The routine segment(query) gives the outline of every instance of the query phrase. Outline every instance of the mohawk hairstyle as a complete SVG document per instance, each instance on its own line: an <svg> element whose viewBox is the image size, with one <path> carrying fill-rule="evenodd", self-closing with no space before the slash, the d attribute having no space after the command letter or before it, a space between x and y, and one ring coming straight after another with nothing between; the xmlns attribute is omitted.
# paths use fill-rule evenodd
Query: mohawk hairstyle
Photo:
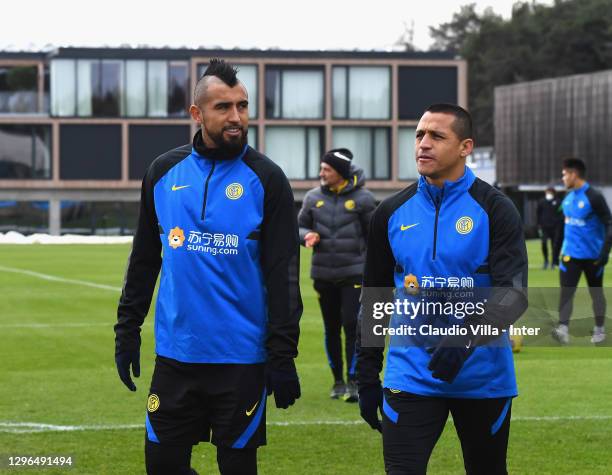
<svg viewBox="0 0 612 475"><path fill-rule="evenodd" d="M198 80L195 86L193 95L195 104L201 104L205 96L207 85L206 77L214 77L218 78L230 87L235 87L238 83L237 74L238 70L230 64L218 58L211 59L207 68L203 75Z"/></svg>
<svg viewBox="0 0 612 475"><path fill-rule="evenodd" d="M213 76L217 77L230 87L234 87L238 83L237 74L238 70L233 66L222 59L216 58L210 59L209 65L204 73L202 77L203 78L207 76Z"/></svg>

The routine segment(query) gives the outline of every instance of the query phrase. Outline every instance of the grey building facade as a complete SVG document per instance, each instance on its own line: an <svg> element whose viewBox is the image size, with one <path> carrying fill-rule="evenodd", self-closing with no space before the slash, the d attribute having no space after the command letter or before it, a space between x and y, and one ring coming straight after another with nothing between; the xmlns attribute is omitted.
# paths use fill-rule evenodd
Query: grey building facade
<svg viewBox="0 0 612 475"><path fill-rule="evenodd" d="M16 229L25 232L130 234L135 223L141 178L150 162L164 151L189 142L196 128L188 113L193 87L211 57L223 57L239 67L239 77L249 89L250 110L249 143L279 163L292 182L297 201L318 182L319 157L327 149L342 146L353 150L356 163L365 170L369 186L380 199L403 187L417 177L413 155L414 129L424 108L432 102L453 102L467 107L467 63L447 53L294 51L88 48L62 48L48 53L22 53L0 52L0 232Z"/></svg>
<svg viewBox="0 0 612 475"><path fill-rule="evenodd" d="M573 157L580 158L586 162L589 182L602 189L609 203L612 203L612 167L609 162L612 148L612 70L548 79L499 87L495 88L495 146L497 181L501 187L513 197L523 213L527 226L535 224L535 208L538 199L542 197L544 188L551 185L562 191L561 165L564 158Z"/></svg>

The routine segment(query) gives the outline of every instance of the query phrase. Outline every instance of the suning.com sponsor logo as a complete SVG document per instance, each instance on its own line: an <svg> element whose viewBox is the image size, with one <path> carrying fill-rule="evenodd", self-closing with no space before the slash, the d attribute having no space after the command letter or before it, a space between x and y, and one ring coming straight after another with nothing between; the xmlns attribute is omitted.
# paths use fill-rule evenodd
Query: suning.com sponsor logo
<svg viewBox="0 0 612 475"><path fill-rule="evenodd" d="M186 251L201 252L216 255L238 255L239 236L235 234L214 233L195 231L190 231L186 239L181 240L177 239L177 235L185 236L183 230L177 227L172 230L172 236L169 236L170 245L175 249L182 246L186 240Z"/></svg>

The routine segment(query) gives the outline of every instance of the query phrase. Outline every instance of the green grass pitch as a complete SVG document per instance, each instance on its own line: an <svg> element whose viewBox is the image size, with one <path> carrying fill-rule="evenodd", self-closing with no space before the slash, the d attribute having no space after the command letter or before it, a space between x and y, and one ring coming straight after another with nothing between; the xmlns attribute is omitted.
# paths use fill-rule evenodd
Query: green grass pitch
<svg viewBox="0 0 612 475"><path fill-rule="evenodd" d="M22 246L0 245L0 452L4 465L10 455L72 455L74 462L72 469L0 469L0 473L144 474L143 452L145 404L153 363L153 314L148 317L143 330L142 375L136 382L139 391L131 393L119 382L114 365L114 336L112 331L129 245L87 246ZM560 348L527 347L515 357L520 395L514 402L508 461L511 474L593 474L612 473L612 347L594 348L587 345ZM322 323L309 276L309 253L303 250L301 277L305 311L301 323L300 355L297 361L302 387L302 398L287 412L268 406L268 445L258 453L261 474L384 474L380 436L359 420L357 405L328 399L332 379L323 349ZM430 460L430 474L463 474L460 448L450 420ZM540 270L539 243L530 241L530 286L557 286L558 273ZM209 444L201 444L194 449L192 465L202 474L217 473L214 450ZM81 281L100 284L101 288L82 285ZM27 270L38 274L14 273L13 269ZM43 275L55 276L61 280L46 280ZM609 270L605 285L612 284ZM58 430L58 426L71 426L66 430Z"/></svg>

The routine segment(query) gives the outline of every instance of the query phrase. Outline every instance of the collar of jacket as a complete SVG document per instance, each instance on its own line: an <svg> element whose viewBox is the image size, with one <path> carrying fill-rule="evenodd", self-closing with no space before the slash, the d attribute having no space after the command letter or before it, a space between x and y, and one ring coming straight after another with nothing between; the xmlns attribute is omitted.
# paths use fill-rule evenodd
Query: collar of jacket
<svg viewBox="0 0 612 475"><path fill-rule="evenodd" d="M575 191L577 193L582 193L586 192L586 191L590 186L588 182L585 182L583 186L571 191Z"/></svg>
<svg viewBox="0 0 612 475"><path fill-rule="evenodd" d="M355 165L351 165L353 174L346 180L346 184L342 186L335 190L333 190L328 186L321 186L321 190L326 193L335 193L339 195L346 194L357 188L364 186L365 182L363 175L363 171L359 168L353 168Z"/></svg>
<svg viewBox="0 0 612 475"><path fill-rule="evenodd" d="M465 166L463 176L455 181L445 181L443 187L439 189L436 185L429 184L424 176L420 176L418 184L418 191L422 193L434 204L440 196L439 201L443 199L446 200L452 196L465 193L471 186L475 180L477 178L469 167Z"/></svg>
<svg viewBox="0 0 612 475"><path fill-rule="evenodd" d="M247 152L248 144L245 145L239 154L235 155L229 155L224 150L207 148L204 143L200 129L195 134L192 141L192 153L201 158L213 160L231 160L242 157Z"/></svg>
<svg viewBox="0 0 612 475"><path fill-rule="evenodd" d="M338 186L331 188L333 187L329 187L329 190L335 193L339 194L346 188L349 183L349 181L348 179L344 179Z"/></svg>

